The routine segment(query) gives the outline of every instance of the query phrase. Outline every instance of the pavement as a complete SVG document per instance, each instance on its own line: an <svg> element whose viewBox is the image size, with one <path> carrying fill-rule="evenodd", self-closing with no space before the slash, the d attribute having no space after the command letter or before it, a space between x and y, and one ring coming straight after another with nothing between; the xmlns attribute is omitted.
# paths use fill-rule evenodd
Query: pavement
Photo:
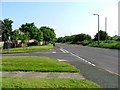
<svg viewBox="0 0 120 90"><path fill-rule="evenodd" d="M69 63L73 65L79 69L80 69L80 74L87 79L92 81L100 85L101 87L106 88L118 88L118 78L120 77L118 71L119 64L118 63L118 59L119 55L118 50L105 49L99 48L90 47L78 45L60 44L56 44L55 48L53 49L40 52L21 53L9 54L4 54L1 56L45 56L54 58L62 60L64 60Z"/></svg>
<svg viewBox="0 0 120 90"><path fill-rule="evenodd" d="M65 73L61 72L22 72L18 71L16 72L0 72L0 76L11 76L24 77L30 77L43 78L67 78L80 79L82 80L85 79L80 73L73 73L63 72Z"/></svg>

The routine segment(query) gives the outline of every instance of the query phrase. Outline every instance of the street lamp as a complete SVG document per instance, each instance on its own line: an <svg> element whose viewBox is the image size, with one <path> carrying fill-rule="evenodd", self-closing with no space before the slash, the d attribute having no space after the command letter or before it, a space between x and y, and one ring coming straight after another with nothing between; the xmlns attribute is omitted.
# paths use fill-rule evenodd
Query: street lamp
<svg viewBox="0 0 120 90"><path fill-rule="evenodd" d="M94 14L92 15L97 15L98 17L98 46L99 44L100 37L99 30L99 14Z"/></svg>
<svg viewBox="0 0 120 90"><path fill-rule="evenodd" d="M8 53L10 53L10 35L8 38Z"/></svg>

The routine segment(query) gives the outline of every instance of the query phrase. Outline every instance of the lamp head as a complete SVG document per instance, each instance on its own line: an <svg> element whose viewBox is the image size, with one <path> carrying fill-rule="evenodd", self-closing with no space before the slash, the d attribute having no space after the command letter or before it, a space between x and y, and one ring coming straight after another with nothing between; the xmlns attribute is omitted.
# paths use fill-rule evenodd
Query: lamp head
<svg viewBox="0 0 120 90"><path fill-rule="evenodd" d="M97 14L92 14L95 15L99 15Z"/></svg>

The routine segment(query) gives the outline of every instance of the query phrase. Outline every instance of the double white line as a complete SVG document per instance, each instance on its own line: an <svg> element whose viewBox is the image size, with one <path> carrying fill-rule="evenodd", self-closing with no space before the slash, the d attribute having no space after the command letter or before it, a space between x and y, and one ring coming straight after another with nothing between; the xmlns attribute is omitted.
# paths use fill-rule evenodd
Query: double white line
<svg viewBox="0 0 120 90"><path fill-rule="evenodd" d="M70 53L68 51L62 48L59 49L64 53Z"/></svg>
<svg viewBox="0 0 120 90"><path fill-rule="evenodd" d="M68 51L62 48L59 49L64 53L68 53L74 56L87 63L93 66L97 66L89 61L85 60L85 59L80 57L80 56L75 55L75 54Z"/></svg>

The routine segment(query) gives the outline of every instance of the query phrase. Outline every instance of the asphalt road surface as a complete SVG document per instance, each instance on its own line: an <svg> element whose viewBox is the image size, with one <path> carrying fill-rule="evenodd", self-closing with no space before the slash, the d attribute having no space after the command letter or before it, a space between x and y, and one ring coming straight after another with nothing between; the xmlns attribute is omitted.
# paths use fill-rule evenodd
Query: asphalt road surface
<svg viewBox="0 0 120 90"><path fill-rule="evenodd" d="M40 52L23 53L9 54L4 54L7 55L17 55L22 56L20 55L29 56L27 55L34 56L46 56L59 59L67 60L67 62L68 62L75 66L79 69L80 69L80 73L87 79L97 83L98 84L102 87L107 89L108 90L111 88L118 88L118 80L119 76L118 71L118 50L105 49L99 48L90 47L78 45L59 44L58 45L57 43L54 49L53 49Z"/></svg>

